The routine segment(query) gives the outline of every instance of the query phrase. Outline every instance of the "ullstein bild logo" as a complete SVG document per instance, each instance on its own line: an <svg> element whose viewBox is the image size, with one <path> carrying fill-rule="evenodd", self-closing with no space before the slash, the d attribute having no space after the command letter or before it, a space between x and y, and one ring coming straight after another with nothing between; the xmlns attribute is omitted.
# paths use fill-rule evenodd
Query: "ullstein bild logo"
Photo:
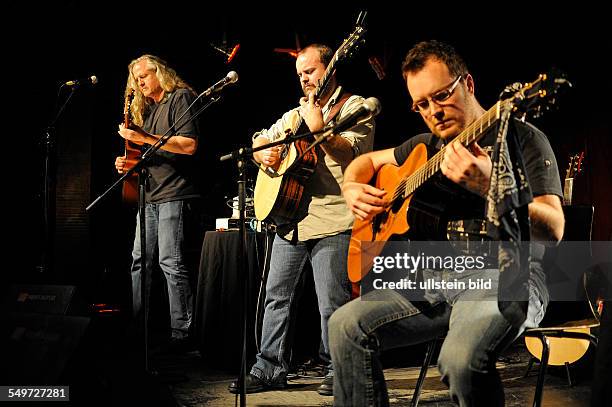
<svg viewBox="0 0 612 407"><path fill-rule="evenodd" d="M491 279L480 278L478 279L470 279L466 281L460 281L454 278L452 281L444 280L427 279L423 281L416 282L407 278L404 278L399 281L385 281L381 279L374 279L372 285L375 290L383 290L387 289L396 290L464 290L468 289L473 290L489 290L493 287Z"/></svg>

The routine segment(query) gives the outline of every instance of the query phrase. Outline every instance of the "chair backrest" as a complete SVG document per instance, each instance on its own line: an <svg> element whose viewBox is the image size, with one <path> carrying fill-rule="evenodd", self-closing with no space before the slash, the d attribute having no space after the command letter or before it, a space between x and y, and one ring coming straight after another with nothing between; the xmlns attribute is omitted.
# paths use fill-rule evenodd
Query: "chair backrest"
<svg viewBox="0 0 612 407"><path fill-rule="evenodd" d="M591 248L590 244L592 232L594 209L593 205L568 205L563 207L565 218L565 226L563 240L558 247L547 248L543 263L544 270L547 276L547 283L552 301L547 310L544 321L541 322L543 326L553 325L572 320L578 320L592 317L591 305L588 301L588 293L585 297L585 276L578 274L582 269L576 268L569 271L563 269L567 264L571 264L575 257L586 258L591 256ZM578 298L584 298L584 302L566 301L571 296ZM572 243L574 242L587 242L585 243Z"/></svg>
<svg viewBox="0 0 612 407"><path fill-rule="evenodd" d="M594 207L591 205L569 205L563 206L563 210L565 217L565 226L563 240L568 241L590 241L592 234L592 228L594 213Z"/></svg>
<svg viewBox="0 0 612 407"><path fill-rule="evenodd" d="M599 302L612 297L610 277L612 274L612 263L599 263L585 271L583 275L583 283L585 295L591 312L594 318L600 322L601 310L604 304Z"/></svg>

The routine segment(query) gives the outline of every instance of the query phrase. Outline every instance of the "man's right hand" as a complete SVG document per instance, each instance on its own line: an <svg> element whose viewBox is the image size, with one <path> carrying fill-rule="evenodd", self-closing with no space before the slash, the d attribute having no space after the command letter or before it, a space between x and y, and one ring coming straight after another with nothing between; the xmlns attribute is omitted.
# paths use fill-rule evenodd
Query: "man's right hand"
<svg viewBox="0 0 612 407"><path fill-rule="evenodd" d="M349 181L342 184L342 192L349 208L355 217L361 220L368 220L372 218L376 215L384 211L389 201L384 198L387 192L367 184Z"/></svg>
<svg viewBox="0 0 612 407"><path fill-rule="evenodd" d="M125 156L118 156L120 157L116 157L115 164L116 169L119 174L123 174L127 161L127 157Z"/></svg>

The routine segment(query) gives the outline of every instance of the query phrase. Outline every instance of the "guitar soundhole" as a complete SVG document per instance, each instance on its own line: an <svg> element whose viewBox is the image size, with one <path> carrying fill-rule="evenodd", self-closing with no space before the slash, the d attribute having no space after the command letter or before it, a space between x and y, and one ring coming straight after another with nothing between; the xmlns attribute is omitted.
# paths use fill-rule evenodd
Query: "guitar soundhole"
<svg viewBox="0 0 612 407"><path fill-rule="evenodd" d="M373 241L379 229L380 224L380 220L378 215L376 215L373 219L371 225L372 229L372 233L373 239Z"/></svg>
<svg viewBox="0 0 612 407"><path fill-rule="evenodd" d="M381 231L380 230L380 226L386 223L388 218L388 212L382 212L374 217L372 221L372 230L373 240L375 240L376 234Z"/></svg>
<svg viewBox="0 0 612 407"><path fill-rule="evenodd" d="M393 213L397 213L401 208L403 204L403 199L394 199L390 209Z"/></svg>

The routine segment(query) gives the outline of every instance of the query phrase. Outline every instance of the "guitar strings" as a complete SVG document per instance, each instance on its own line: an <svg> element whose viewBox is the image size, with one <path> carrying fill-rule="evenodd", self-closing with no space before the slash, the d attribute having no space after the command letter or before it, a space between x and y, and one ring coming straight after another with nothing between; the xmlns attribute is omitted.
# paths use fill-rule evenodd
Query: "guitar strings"
<svg viewBox="0 0 612 407"><path fill-rule="evenodd" d="M439 170L447 146L444 146L428 161L411 174L401 180L394 192L392 203L395 203L408 197L426 181ZM474 141L493 125L498 120L500 110L508 108L509 103L508 99L503 101L499 101L493 106L481 117L467 127L458 137L461 143L465 146L469 145Z"/></svg>

